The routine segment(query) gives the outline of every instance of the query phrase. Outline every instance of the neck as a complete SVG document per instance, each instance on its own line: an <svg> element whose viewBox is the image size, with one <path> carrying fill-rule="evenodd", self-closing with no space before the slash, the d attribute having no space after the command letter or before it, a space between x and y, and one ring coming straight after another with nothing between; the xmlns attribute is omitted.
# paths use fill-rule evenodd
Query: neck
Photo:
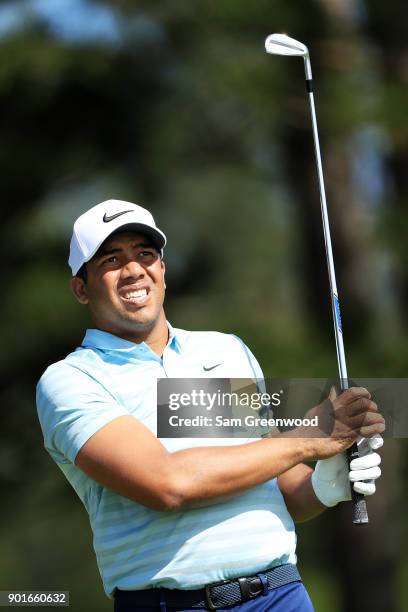
<svg viewBox="0 0 408 612"><path fill-rule="evenodd" d="M135 329L119 330L109 329L103 325L95 323L97 328L103 331L106 331L126 340L138 344L145 342L153 352L160 356L162 355L169 339L169 332L164 311L162 310L157 320L151 328L134 330Z"/></svg>
<svg viewBox="0 0 408 612"><path fill-rule="evenodd" d="M167 344L169 339L169 331L165 317L164 312L162 314L162 321L158 322L158 325L150 331L146 333L145 337L141 340L130 340L136 342L145 342L150 348L154 352L161 357Z"/></svg>

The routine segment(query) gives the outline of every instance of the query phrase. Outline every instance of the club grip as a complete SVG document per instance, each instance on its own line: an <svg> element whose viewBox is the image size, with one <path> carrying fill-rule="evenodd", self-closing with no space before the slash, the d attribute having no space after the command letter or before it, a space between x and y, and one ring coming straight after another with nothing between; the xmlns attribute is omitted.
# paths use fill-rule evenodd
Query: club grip
<svg viewBox="0 0 408 612"><path fill-rule="evenodd" d="M351 487L352 507L352 520L353 524L358 525L365 525L369 523L366 502L364 495L356 492L353 487L353 483L350 483ZM359 457L359 454L357 445L356 443L347 450L347 455L349 466L353 459Z"/></svg>

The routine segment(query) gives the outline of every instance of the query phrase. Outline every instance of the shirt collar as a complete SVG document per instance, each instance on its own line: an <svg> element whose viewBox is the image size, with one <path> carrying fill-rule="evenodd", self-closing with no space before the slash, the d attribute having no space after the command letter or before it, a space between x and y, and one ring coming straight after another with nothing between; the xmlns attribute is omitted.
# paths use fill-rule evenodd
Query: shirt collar
<svg viewBox="0 0 408 612"><path fill-rule="evenodd" d="M180 352L182 347L181 344L181 335L178 330L172 327L172 325L167 321L166 321L169 331L169 338L168 342L167 347L174 347L177 352Z"/></svg>
<svg viewBox="0 0 408 612"><path fill-rule="evenodd" d="M102 350L116 350L137 352L141 350L145 351L148 346L145 342L139 343L134 343L112 334L98 329L87 329L86 333L81 345L84 348L94 348ZM167 320L167 324L169 331L169 339L166 348L171 348L180 353L181 348L181 344L178 332L179 331L174 329Z"/></svg>

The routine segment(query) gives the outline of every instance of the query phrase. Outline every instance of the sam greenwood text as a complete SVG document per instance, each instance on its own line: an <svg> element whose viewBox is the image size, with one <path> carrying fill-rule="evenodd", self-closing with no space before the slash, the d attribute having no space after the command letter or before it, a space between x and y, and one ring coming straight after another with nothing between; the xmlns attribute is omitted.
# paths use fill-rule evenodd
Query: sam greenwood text
<svg viewBox="0 0 408 612"><path fill-rule="evenodd" d="M238 417L228 418L218 414L214 419L208 416L198 415L191 417L180 417L177 415L172 415L169 419L170 426L175 427L244 427L298 427L302 426L307 427L318 427L318 417L306 418L302 419L298 418L264 418L253 415L248 415L243 418Z"/></svg>

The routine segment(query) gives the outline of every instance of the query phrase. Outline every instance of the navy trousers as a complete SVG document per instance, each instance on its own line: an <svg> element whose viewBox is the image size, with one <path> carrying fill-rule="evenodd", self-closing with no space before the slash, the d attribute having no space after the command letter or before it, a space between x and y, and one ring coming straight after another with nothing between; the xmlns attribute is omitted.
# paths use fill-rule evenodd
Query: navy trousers
<svg viewBox="0 0 408 612"><path fill-rule="evenodd" d="M302 582L298 581L270 590L265 596L261 595L255 599L246 602L233 607L220 609L219 612L315 612L309 596ZM119 606L118 602L115 602L114 612L197 612L197 609L192 609L169 606L164 601L159 605L150 606L142 605L123 605Z"/></svg>

